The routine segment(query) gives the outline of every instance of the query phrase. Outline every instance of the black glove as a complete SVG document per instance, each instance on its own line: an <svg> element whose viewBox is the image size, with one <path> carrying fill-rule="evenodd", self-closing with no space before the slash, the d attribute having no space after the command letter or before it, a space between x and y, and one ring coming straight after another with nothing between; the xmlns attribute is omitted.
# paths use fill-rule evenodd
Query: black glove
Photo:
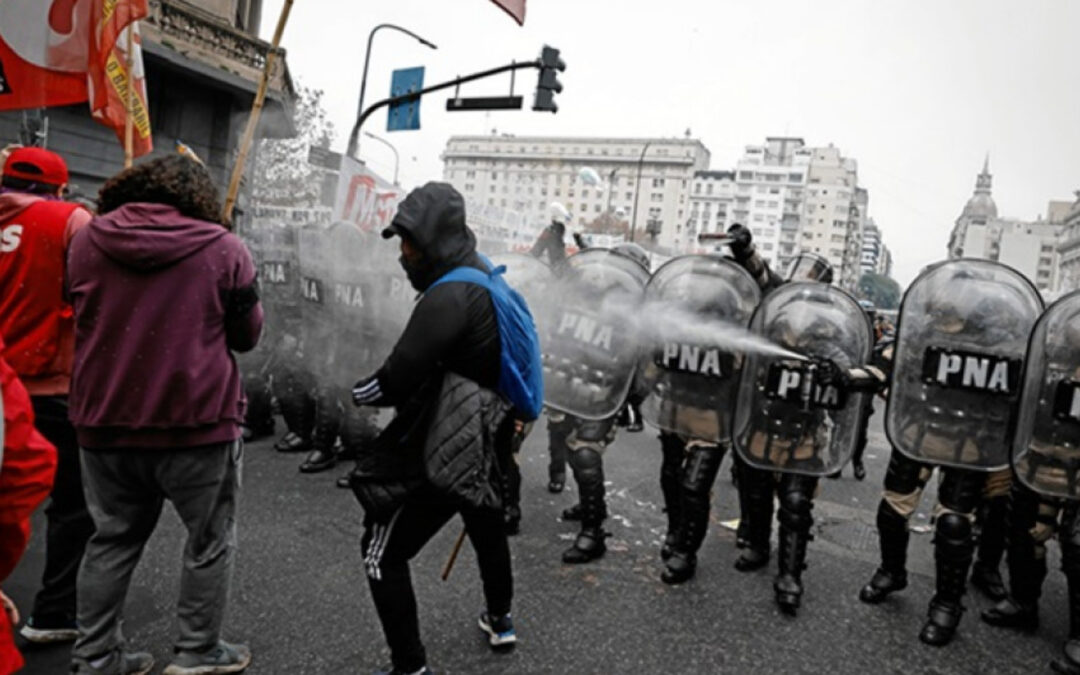
<svg viewBox="0 0 1080 675"><path fill-rule="evenodd" d="M575 243L580 250L584 250L588 248L588 244L581 233L576 232L572 234L572 236Z"/></svg>
<svg viewBox="0 0 1080 675"><path fill-rule="evenodd" d="M813 362L816 367L815 380L822 386L834 386L844 391L850 387L850 379L846 370L841 367L834 361L830 359L820 359Z"/></svg>
<svg viewBox="0 0 1080 675"><path fill-rule="evenodd" d="M737 260L743 260L750 256L753 251L752 236L751 232L747 228L740 224L736 223L727 230L727 233L732 239L729 246L733 254Z"/></svg>

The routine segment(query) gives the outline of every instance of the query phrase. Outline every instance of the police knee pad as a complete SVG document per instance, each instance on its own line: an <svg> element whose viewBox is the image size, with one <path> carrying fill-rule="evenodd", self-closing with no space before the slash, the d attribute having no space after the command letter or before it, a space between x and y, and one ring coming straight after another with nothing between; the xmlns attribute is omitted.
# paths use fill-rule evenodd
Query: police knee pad
<svg viewBox="0 0 1080 675"><path fill-rule="evenodd" d="M614 417L602 420L577 420L575 426L573 435L575 440L588 443L599 443L606 445L612 441L614 436L615 422Z"/></svg>
<svg viewBox="0 0 1080 675"><path fill-rule="evenodd" d="M589 447L578 447L573 449L569 457L569 461L572 467L576 470L583 473L589 473L596 472L602 469L602 455L596 449Z"/></svg>
<svg viewBox="0 0 1080 675"><path fill-rule="evenodd" d="M780 493L780 509L778 517L782 524L795 529L809 529L813 522L812 515L812 495L800 490L791 490Z"/></svg>
<svg viewBox="0 0 1080 675"><path fill-rule="evenodd" d="M708 446L692 446L689 450L685 470L682 477L683 488L691 493L705 495L710 491L723 458L724 450L714 445Z"/></svg>
<svg viewBox="0 0 1080 675"><path fill-rule="evenodd" d="M973 544L972 533L972 523L970 517L956 512L946 511L938 516L935 531L935 543L953 546L965 546Z"/></svg>

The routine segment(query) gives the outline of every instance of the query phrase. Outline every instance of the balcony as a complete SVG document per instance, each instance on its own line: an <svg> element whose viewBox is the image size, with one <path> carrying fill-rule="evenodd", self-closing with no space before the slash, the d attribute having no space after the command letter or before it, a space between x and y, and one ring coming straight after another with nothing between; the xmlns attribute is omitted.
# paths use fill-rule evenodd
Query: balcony
<svg viewBox="0 0 1080 675"><path fill-rule="evenodd" d="M140 26L147 53L175 63L178 57L182 57L181 65L253 94L272 45L228 24L212 14L180 0L149 0L149 16ZM270 82L269 98L291 102L296 96L285 58L285 51L279 48Z"/></svg>

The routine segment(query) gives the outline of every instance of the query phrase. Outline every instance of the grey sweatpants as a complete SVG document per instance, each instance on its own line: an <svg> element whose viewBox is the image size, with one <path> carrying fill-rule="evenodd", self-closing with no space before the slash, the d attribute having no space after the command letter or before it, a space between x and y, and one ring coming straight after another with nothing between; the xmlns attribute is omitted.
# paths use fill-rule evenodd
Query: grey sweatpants
<svg viewBox="0 0 1080 675"><path fill-rule="evenodd" d="M179 630L176 648L183 651L202 651L217 644L225 611L236 539L235 516L241 479L242 441L179 449L136 448L117 450L81 450L83 480L88 509L97 529L88 544L78 575L78 637L72 657L88 661L109 653L122 646L121 616L131 578L146 542L156 526L165 499L171 500L187 531L177 609Z"/></svg>

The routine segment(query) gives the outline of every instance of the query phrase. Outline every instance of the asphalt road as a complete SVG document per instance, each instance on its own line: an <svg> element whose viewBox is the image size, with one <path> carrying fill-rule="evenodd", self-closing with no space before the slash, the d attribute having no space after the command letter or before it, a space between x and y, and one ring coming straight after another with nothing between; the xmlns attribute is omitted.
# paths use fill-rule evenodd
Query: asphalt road
<svg viewBox="0 0 1080 675"><path fill-rule="evenodd" d="M520 642L514 653L491 654L475 624L483 603L473 555L466 546L448 583L438 577L460 526L455 518L414 561L413 573L431 667L440 673L935 673L1048 673L1047 661L1057 653L1068 629L1063 582L1055 546L1042 606L1043 626L1036 635L1022 635L983 625L976 614L990 603L976 594L967 596L968 611L954 644L938 650L916 640L933 587L930 534L913 536L910 588L883 605L871 607L857 601L857 591L870 577L878 560L874 516L888 454L878 415L873 420L866 481L856 482L848 469L840 481L824 481L815 509L815 540L810 544L803 607L796 619L782 615L773 604L771 585L775 567L746 575L734 571L734 533L720 523L738 516L726 461L715 488L713 524L701 553L697 578L680 588L660 583L659 543L665 527L658 484L659 446L655 433L621 434L606 456L612 536L607 556L590 566L563 566L559 557L576 529L557 515L574 500L573 490L553 496L546 492L546 434L540 424L522 449L524 529L512 542L516 579L514 615ZM248 446L240 521L240 545L225 638L250 644L255 658L249 673L298 674L368 673L389 661L364 577L360 558L361 512L352 495L333 486L339 470L311 477L297 474L300 456L276 454L265 439ZM127 600L125 633L134 647L151 650L163 668L169 656L184 530L168 509L146 551ZM4 589L26 610L41 571L43 518L38 513L32 547ZM27 651L28 675L66 673L67 646ZM928 493L913 525L924 530L933 495Z"/></svg>

